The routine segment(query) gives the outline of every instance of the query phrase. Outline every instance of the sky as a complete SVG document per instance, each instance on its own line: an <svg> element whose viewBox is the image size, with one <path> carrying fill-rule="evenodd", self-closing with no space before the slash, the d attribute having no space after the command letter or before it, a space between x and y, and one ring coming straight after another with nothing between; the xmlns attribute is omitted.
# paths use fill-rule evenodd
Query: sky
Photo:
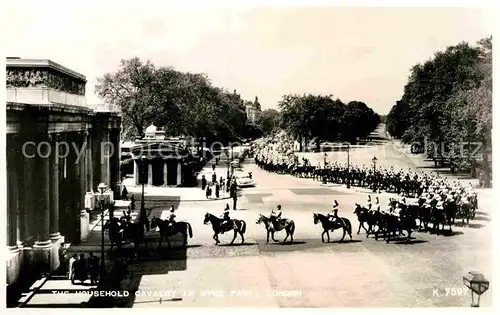
<svg viewBox="0 0 500 315"><path fill-rule="evenodd" d="M7 16L6 55L27 58L50 59L87 77L87 104L103 103L94 93L95 79L107 72L116 71L120 60L137 56L143 60L149 60L157 66L171 66L178 70L207 74L215 86L223 87L230 91L237 90L245 100L253 100L257 95L263 109L275 108L283 95L299 93L331 94L346 103L353 100L363 101L380 114L386 114L401 96L412 66L428 60L435 52L462 41L474 42L492 34L491 23L487 10L478 8L414 8L360 7L354 8L329 6L315 7L208 7L202 8L161 5L143 0L130 4L123 3L84 1L80 3L53 1L16 1L10 8Z"/></svg>

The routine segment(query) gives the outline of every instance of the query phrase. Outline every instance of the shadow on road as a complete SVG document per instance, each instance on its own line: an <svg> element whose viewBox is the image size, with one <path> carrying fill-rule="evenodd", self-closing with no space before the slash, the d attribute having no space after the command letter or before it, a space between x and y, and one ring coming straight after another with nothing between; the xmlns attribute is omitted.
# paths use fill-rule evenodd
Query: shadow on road
<svg viewBox="0 0 500 315"><path fill-rule="evenodd" d="M363 241L361 240L355 240L357 239L349 240L345 240L345 239L342 241L338 240L327 242L325 243L331 243L329 244L335 243L340 244L357 243L359 243Z"/></svg>
<svg viewBox="0 0 500 315"><path fill-rule="evenodd" d="M244 243L238 243L228 244L230 243L224 244L220 244L216 246L223 247L232 247L249 246L253 246L258 244L256 243L250 243L246 242Z"/></svg>

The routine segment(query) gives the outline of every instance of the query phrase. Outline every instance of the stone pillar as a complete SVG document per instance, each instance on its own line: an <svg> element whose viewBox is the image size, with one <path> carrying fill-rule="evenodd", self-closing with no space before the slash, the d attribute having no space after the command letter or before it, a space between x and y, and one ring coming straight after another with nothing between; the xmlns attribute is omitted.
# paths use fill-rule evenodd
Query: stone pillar
<svg viewBox="0 0 500 315"><path fill-rule="evenodd" d="M116 200L120 198L121 189L121 185L120 159L121 152L120 143L120 129L113 128L111 134L111 141L113 145L111 158L110 163L110 169L111 183L114 194L114 199Z"/></svg>
<svg viewBox="0 0 500 315"><path fill-rule="evenodd" d="M24 172L23 176L24 182L23 198L19 198L24 201L25 220L24 229L24 238L22 241L28 240L30 238L36 239L36 232L35 228L37 223L35 208L35 200L36 198L34 181L35 177L34 173L35 171L35 163L36 149L31 146L27 146L25 150L25 155L23 156ZM32 140L30 138L24 139L25 143ZM32 247L25 247L25 249L30 251Z"/></svg>
<svg viewBox="0 0 500 315"><path fill-rule="evenodd" d="M36 174L34 177L36 184L35 189L30 192L36 195L36 199L35 208L37 221L36 222L36 234L35 243L33 248L35 261L40 268L40 272L47 272L49 268L52 244L49 237L50 223L50 209L51 205L50 190L50 173L51 169L50 164L50 146L41 144L41 140L36 143L40 143L38 151L35 158L35 164ZM46 139L41 139L42 141L46 141Z"/></svg>
<svg viewBox="0 0 500 315"><path fill-rule="evenodd" d="M110 178L110 149L111 151L109 129L103 129L101 133L101 141L100 145L101 151L101 156L99 157L101 165L101 182L105 183L109 187L111 187Z"/></svg>
<svg viewBox="0 0 500 315"><path fill-rule="evenodd" d="M7 227L7 242L8 250L7 257L3 257L6 264L6 279L7 284L11 284L17 281L20 273L21 261L20 247L18 245L19 234L18 215L19 208L18 207L19 193L18 180L18 172L16 167L19 162L19 153L17 149L17 137L11 135L7 135L7 195L7 207L6 211Z"/></svg>
<svg viewBox="0 0 500 315"><path fill-rule="evenodd" d="M153 182L153 174L152 165L152 161L149 161L148 159L148 186L152 186Z"/></svg>
<svg viewBox="0 0 500 315"><path fill-rule="evenodd" d="M134 182L136 186L139 186L141 184L140 181L141 176L140 175L140 169L138 160L134 159L133 161L134 165Z"/></svg>
<svg viewBox="0 0 500 315"><path fill-rule="evenodd" d="M182 184L182 162L183 161L179 160L177 162L177 186L183 185Z"/></svg>
<svg viewBox="0 0 500 315"><path fill-rule="evenodd" d="M87 171L86 169L87 175L87 192L94 191L94 186L93 188L94 183L93 172L94 174L93 165L93 158L92 150L93 152L92 143L92 138L91 133L88 129L86 132L87 148L87 160L86 158L87 166Z"/></svg>
<svg viewBox="0 0 500 315"><path fill-rule="evenodd" d="M164 164L163 165L163 177L164 181L163 185L164 187L168 186L168 173L167 160L163 160Z"/></svg>
<svg viewBox="0 0 500 315"><path fill-rule="evenodd" d="M12 135L8 135L7 156L7 245L10 250L17 250L18 230L17 222L18 202L17 174L16 165L17 156L14 137Z"/></svg>
<svg viewBox="0 0 500 315"><path fill-rule="evenodd" d="M59 255L59 249L62 239L59 229L59 159L59 152L55 151L57 150L56 144L59 136L55 135L52 138L52 150L50 158L50 225L50 234L49 236L52 243L51 259L50 263L51 271L55 270L60 266Z"/></svg>

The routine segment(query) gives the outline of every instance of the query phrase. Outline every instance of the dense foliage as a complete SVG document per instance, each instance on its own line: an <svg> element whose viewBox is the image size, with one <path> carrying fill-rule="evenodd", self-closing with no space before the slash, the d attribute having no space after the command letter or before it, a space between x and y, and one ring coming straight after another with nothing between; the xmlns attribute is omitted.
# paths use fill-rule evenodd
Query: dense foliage
<svg viewBox="0 0 500 315"><path fill-rule="evenodd" d="M420 152L424 151L438 163L443 164L448 163L452 171L457 168L470 166L474 175L477 155L473 155L476 147L481 146L484 175L489 177L489 153L491 149L492 111L492 43L490 37L479 41L477 46L472 46L465 42L449 47L444 51L436 53L434 57L423 64L415 65L412 70L401 100L397 101L386 118L387 130L393 137L401 139L404 143L411 144Z"/></svg>
<svg viewBox="0 0 500 315"><path fill-rule="evenodd" d="M285 95L279 103L279 107L281 111L280 126L296 139L300 139L303 137L309 139L316 138L318 146L321 140L332 141L347 141L354 142L358 138L365 138L375 129L380 122L380 117L370 108L362 102L352 101L346 105L340 99L335 99L331 96L315 95L307 94L309 95Z"/></svg>
<svg viewBox="0 0 500 315"><path fill-rule="evenodd" d="M122 60L117 71L112 73L107 73L97 81L96 91L106 102L117 105L122 109L124 138L132 139L136 136L142 136L146 127L152 123L159 127L164 127L168 135L192 137L210 143L217 140L224 142L233 141L243 138L253 138L261 136L264 128L268 131L270 127L268 121L265 128L258 124L248 124L245 109L245 102L236 91L232 93L212 85L208 77L202 74L184 73L171 68L157 68L150 62L143 62L137 58ZM256 99L256 107L260 109L260 105Z"/></svg>

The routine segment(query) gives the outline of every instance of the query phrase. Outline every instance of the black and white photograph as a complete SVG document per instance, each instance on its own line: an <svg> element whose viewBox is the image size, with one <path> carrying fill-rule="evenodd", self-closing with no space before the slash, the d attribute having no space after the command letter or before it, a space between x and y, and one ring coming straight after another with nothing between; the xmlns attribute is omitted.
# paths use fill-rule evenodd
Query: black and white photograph
<svg viewBox="0 0 500 315"><path fill-rule="evenodd" d="M4 14L5 105L4 169L6 305L8 309L155 308L414 308L493 308L493 212L498 208L493 187L493 10L480 2L475 6L349 6L333 4L256 2L102 1L20 1L9 3Z"/></svg>

